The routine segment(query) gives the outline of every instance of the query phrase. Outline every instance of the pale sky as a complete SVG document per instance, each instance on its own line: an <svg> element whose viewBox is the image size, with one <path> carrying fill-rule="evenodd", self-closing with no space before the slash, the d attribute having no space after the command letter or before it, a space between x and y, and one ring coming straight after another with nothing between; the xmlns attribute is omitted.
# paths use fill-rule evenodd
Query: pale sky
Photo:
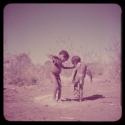
<svg viewBox="0 0 125 125"><path fill-rule="evenodd" d="M107 60L110 53L106 52L104 48L109 48L112 46L113 42L117 41L121 42L121 7L116 4L8 4L4 9L4 42L5 44L4 49L5 53L18 54L25 52L29 54L34 63L44 63L48 59L47 56L49 54L57 54L60 50L64 49L68 50L70 55L71 54L79 55L85 59L87 54L91 55L90 58L93 58L93 55L97 55L102 58Z"/></svg>

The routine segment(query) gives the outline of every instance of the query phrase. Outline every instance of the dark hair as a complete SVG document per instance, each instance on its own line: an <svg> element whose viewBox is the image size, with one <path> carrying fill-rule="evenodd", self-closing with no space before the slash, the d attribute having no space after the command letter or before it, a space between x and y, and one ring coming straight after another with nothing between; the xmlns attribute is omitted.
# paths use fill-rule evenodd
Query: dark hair
<svg viewBox="0 0 125 125"><path fill-rule="evenodd" d="M81 62L81 58L78 56L73 56L71 60L71 62L74 64L78 64L76 63Z"/></svg>
<svg viewBox="0 0 125 125"><path fill-rule="evenodd" d="M67 51L65 50L61 50L59 53L59 55L64 55L64 59L65 57L66 61L69 57L69 55Z"/></svg>

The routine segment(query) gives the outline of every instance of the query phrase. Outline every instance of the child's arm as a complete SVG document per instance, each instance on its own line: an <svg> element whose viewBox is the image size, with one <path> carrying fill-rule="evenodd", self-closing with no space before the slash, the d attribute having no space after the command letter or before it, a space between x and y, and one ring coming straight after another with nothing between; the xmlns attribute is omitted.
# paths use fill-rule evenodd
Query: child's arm
<svg viewBox="0 0 125 125"><path fill-rule="evenodd" d="M71 69L75 68L74 64L72 67L65 67L62 63L61 67L64 69Z"/></svg>
<svg viewBox="0 0 125 125"><path fill-rule="evenodd" d="M72 82L76 81L75 80L75 78L78 70L81 64L79 63L75 66L75 70L74 68L72 79L73 77Z"/></svg>
<svg viewBox="0 0 125 125"><path fill-rule="evenodd" d="M57 57L53 55L48 55L48 58L53 59Z"/></svg>
<svg viewBox="0 0 125 125"><path fill-rule="evenodd" d="M90 78L92 83L92 77L93 79L92 74L92 73L87 67L87 71L86 73Z"/></svg>
<svg viewBox="0 0 125 125"><path fill-rule="evenodd" d="M57 56L52 55L48 55L48 56L54 63L58 63L59 59Z"/></svg>
<svg viewBox="0 0 125 125"><path fill-rule="evenodd" d="M77 70L75 70L73 71L72 82L74 83L77 72Z"/></svg>

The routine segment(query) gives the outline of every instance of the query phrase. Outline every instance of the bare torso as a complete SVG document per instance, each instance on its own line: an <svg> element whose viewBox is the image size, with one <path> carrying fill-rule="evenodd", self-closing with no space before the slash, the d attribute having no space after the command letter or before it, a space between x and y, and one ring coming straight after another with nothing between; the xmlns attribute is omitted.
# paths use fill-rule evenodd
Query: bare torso
<svg viewBox="0 0 125 125"><path fill-rule="evenodd" d="M78 63L76 67L77 73L76 75L79 76L85 76L86 72L86 64L82 62L80 63Z"/></svg>
<svg viewBox="0 0 125 125"><path fill-rule="evenodd" d="M62 67L60 66L62 65L61 60L57 58L58 59L53 60L55 59L52 60L51 65L51 72L54 74L59 75L61 72Z"/></svg>

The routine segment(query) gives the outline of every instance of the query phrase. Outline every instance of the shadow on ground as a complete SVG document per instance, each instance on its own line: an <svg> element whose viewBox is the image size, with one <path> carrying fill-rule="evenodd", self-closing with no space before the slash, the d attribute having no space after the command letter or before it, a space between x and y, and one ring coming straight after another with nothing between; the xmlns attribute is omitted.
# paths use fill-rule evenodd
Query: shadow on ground
<svg viewBox="0 0 125 125"><path fill-rule="evenodd" d="M89 100L95 100L103 98L106 98L102 95L97 94L95 95L94 95L82 98L82 101ZM79 101L79 99L74 98L76 99L66 98L64 99L61 100L64 101Z"/></svg>

